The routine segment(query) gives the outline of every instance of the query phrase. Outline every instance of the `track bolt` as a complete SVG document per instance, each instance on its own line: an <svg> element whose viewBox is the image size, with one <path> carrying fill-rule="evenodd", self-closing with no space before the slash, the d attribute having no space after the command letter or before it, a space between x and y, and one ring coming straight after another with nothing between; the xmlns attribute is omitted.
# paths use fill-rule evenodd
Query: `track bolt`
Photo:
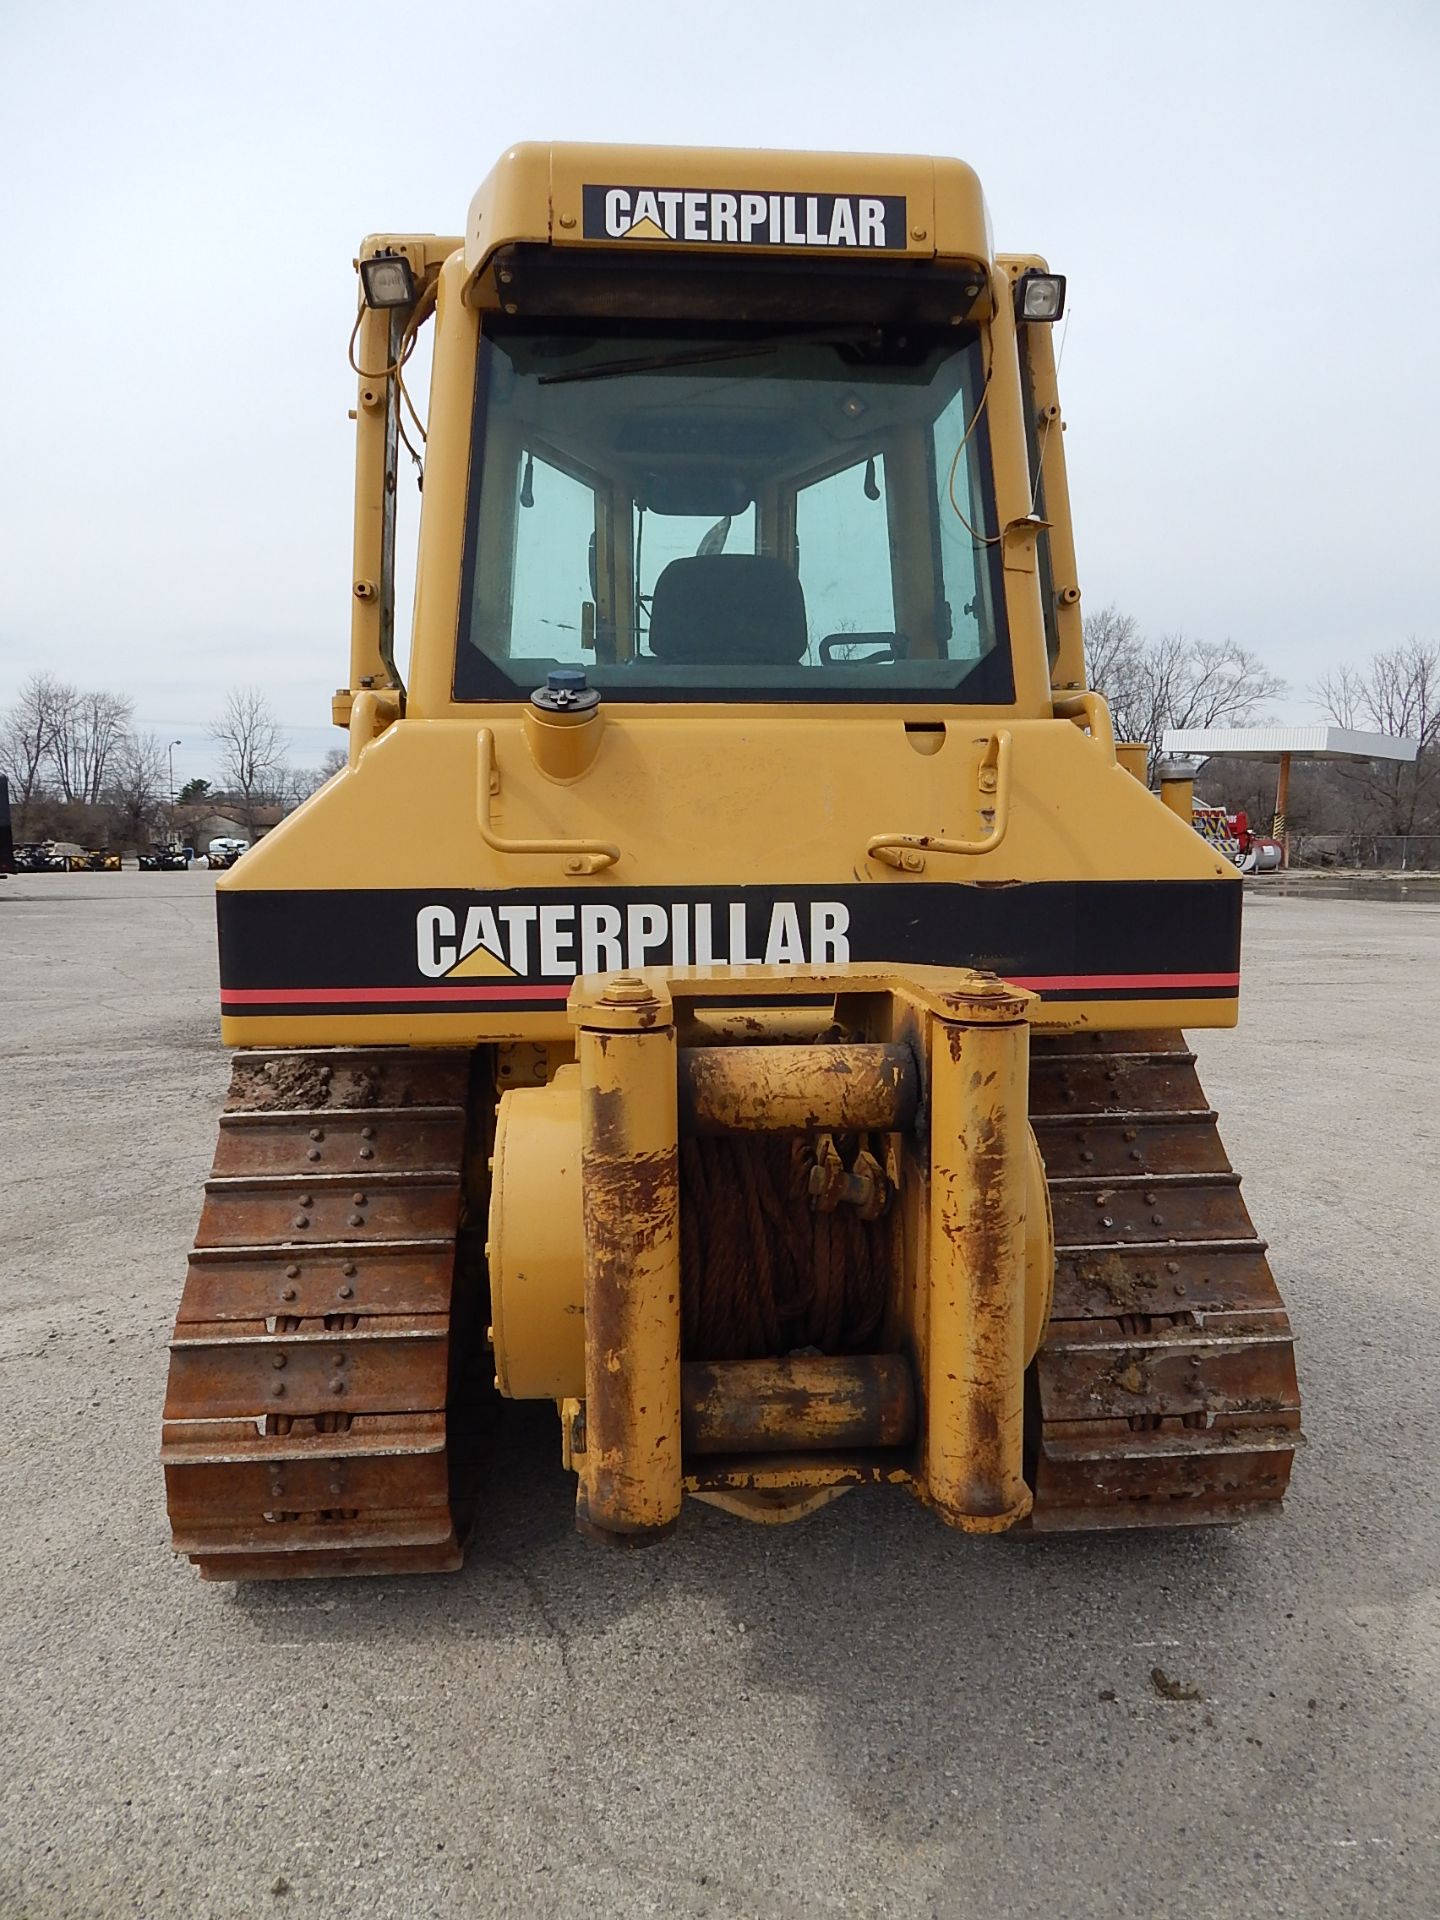
<svg viewBox="0 0 1440 1920"><path fill-rule="evenodd" d="M644 981L634 974L625 973L614 976L607 985L601 998L604 1005L631 1005L651 1002L654 997L651 990Z"/></svg>
<svg viewBox="0 0 1440 1920"><path fill-rule="evenodd" d="M348 1284L344 1284L338 1290L338 1297L342 1299L348 1299L352 1297L353 1293L353 1287Z"/></svg>
<svg viewBox="0 0 1440 1920"><path fill-rule="evenodd" d="M342 1482L337 1479L330 1482L330 1491L335 1494L342 1493Z"/></svg>
<svg viewBox="0 0 1440 1920"><path fill-rule="evenodd" d="M1146 1203L1154 1206L1157 1202L1158 1195L1153 1191L1147 1191L1144 1196Z"/></svg>
<svg viewBox="0 0 1440 1920"><path fill-rule="evenodd" d="M364 1206L366 1203L366 1194L362 1191L356 1191L353 1196L353 1204L357 1206Z"/></svg>
<svg viewBox="0 0 1440 1920"><path fill-rule="evenodd" d="M343 1267L342 1271L348 1277L353 1277L357 1272L357 1265L353 1262L347 1262Z"/></svg>
<svg viewBox="0 0 1440 1920"><path fill-rule="evenodd" d="M1128 1128L1124 1130L1123 1137L1127 1142L1132 1142L1136 1140L1138 1136L1137 1130L1132 1128Z"/></svg>
<svg viewBox="0 0 1440 1920"><path fill-rule="evenodd" d="M1114 1225L1113 1217L1107 1215L1102 1217L1101 1224L1103 1228L1112 1228Z"/></svg>
<svg viewBox="0 0 1440 1920"><path fill-rule="evenodd" d="M326 1065L322 1065L318 1070L320 1080L328 1082L332 1077L332 1070L330 1066Z"/></svg>
<svg viewBox="0 0 1440 1920"><path fill-rule="evenodd" d="M291 1263L285 1268L286 1277L293 1280L299 1277L300 1273L300 1269L299 1265L295 1263Z"/></svg>
<svg viewBox="0 0 1440 1920"><path fill-rule="evenodd" d="M312 1141L320 1142L324 1137L324 1130L320 1128L316 1127L309 1130L309 1136Z"/></svg>
<svg viewBox="0 0 1440 1920"><path fill-rule="evenodd" d="M351 1226L358 1227L364 1224L364 1216L358 1212L352 1212L348 1217L348 1222Z"/></svg>
<svg viewBox="0 0 1440 1920"><path fill-rule="evenodd" d="M285 1391L284 1382L276 1381L272 1386L271 1392L274 1397L280 1397L284 1395Z"/></svg>
<svg viewBox="0 0 1440 1920"><path fill-rule="evenodd" d="M1139 1149L1133 1147L1129 1153L1129 1159L1134 1162L1140 1162L1143 1157Z"/></svg>
<svg viewBox="0 0 1440 1920"><path fill-rule="evenodd" d="M310 1208L314 1202L311 1194L307 1192L297 1197L297 1205L302 1208Z"/></svg>
<svg viewBox="0 0 1440 1920"><path fill-rule="evenodd" d="M333 1357L333 1365L337 1368L343 1367L346 1362L346 1354L342 1351L336 1353Z"/></svg>
<svg viewBox="0 0 1440 1920"><path fill-rule="evenodd" d="M1079 1156L1082 1163L1092 1163L1095 1157L1093 1151L1083 1150Z"/></svg>
<svg viewBox="0 0 1440 1920"><path fill-rule="evenodd" d="M294 1218L292 1224L297 1228L302 1229L308 1227L309 1223L308 1215L303 1214L297 1214Z"/></svg>
<svg viewBox="0 0 1440 1920"><path fill-rule="evenodd" d="M374 1149L367 1146L359 1149L358 1156L361 1160L369 1160L373 1158Z"/></svg>
<svg viewBox="0 0 1440 1920"><path fill-rule="evenodd" d="M372 1125L364 1125L361 1130L361 1137L365 1140L373 1140L376 1135L376 1128Z"/></svg>
<svg viewBox="0 0 1440 1920"><path fill-rule="evenodd" d="M320 1161L321 1156L320 1149L313 1147L307 1150L307 1159L312 1162Z"/></svg>
<svg viewBox="0 0 1440 1920"><path fill-rule="evenodd" d="M286 1286L282 1291L282 1300L289 1302L293 1302L297 1296L297 1291L295 1287L291 1286Z"/></svg>
<svg viewBox="0 0 1440 1920"><path fill-rule="evenodd" d="M1166 1266L1166 1270L1172 1275L1179 1272L1179 1266L1177 1262L1173 1261L1167 1261Z"/></svg>
<svg viewBox="0 0 1440 1920"><path fill-rule="evenodd" d="M345 1389L345 1385L343 1380L337 1378L331 1381L329 1389L333 1395L340 1395L344 1393Z"/></svg>
<svg viewBox="0 0 1440 1920"><path fill-rule="evenodd" d="M272 1493L276 1495L283 1495L285 1490L283 1483L279 1478L272 1480L271 1489Z"/></svg>
<svg viewBox="0 0 1440 1920"><path fill-rule="evenodd" d="M1151 1224L1158 1225L1163 1224L1163 1217L1156 1213L1151 1214Z"/></svg>
<svg viewBox="0 0 1440 1920"><path fill-rule="evenodd" d="M273 1356L272 1361L272 1365L274 1369L279 1370L284 1369L287 1364L287 1356L282 1353Z"/></svg>

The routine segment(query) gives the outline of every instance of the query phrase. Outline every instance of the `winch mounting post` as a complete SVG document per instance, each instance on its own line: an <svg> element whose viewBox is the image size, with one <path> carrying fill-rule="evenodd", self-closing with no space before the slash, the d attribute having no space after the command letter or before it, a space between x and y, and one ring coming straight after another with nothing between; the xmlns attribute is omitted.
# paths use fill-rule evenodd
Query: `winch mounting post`
<svg viewBox="0 0 1440 1920"><path fill-rule="evenodd" d="M970 1532L1003 1532L1028 1514L1032 1498L1023 1474L1023 1412L1028 1113L1028 1011L1036 997L996 979L971 974L960 989L943 994L944 1017L932 1017L930 1054L931 1212L928 1255L924 1483L928 1501L948 1523Z"/></svg>

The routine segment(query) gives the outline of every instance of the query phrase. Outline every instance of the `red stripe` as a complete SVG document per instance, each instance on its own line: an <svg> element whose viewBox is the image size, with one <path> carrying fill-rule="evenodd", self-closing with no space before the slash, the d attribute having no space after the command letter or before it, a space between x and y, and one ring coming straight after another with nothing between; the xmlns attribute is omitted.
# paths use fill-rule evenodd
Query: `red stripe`
<svg viewBox="0 0 1440 1920"><path fill-rule="evenodd" d="M1013 985L1037 991L1086 989L1101 990L1160 988L1239 988L1239 972L1222 973L1176 973L1036 976L1005 976Z"/></svg>
<svg viewBox="0 0 1440 1920"><path fill-rule="evenodd" d="M527 1000L557 1001L569 998L570 984L533 985L518 983L486 986L450 984L391 987L260 989L221 989L221 1005L261 1005L390 1004L423 1001L470 1003ZM1149 988L1239 988L1239 972L1084 975L1006 976L1017 986L1039 992L1069 990L1143 990Z"/></svg>
<svg viewBox="0 0 1440 1920"><path fill-rule="evenodd" d="M571 991L568 983L561 985L506 984L493 986L443 985L405 987L311 988L279 989L221 989L221 1004L226 1005L401 1003L427 1000L449 1002L536 1000L565 1000Z"/></svg>

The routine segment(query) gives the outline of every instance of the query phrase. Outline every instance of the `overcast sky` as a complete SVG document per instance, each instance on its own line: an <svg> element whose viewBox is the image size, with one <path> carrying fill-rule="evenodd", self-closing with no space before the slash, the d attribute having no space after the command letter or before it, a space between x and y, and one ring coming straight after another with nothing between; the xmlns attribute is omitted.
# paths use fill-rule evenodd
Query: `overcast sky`
<svg viewBox="0 0 1440 1920"><path fill-rule="evenodd" d="M355 241L371 229L459 231L470 195L500 151L520 137L957 153L980 172L1000 249L1043 251L1070 279L1062 374L1082 585L1090 609L1115 601L1152 630L1237 638L1289 679L1297 718L1309 684L1328 664L1440 628L1435 609L1437 382L1430 338L1440 324L1438 0L1171 3L790 0L428 5L9 1L0 6L0 170L9 348L0 516L0 654L8 687L36 668L133 693L140 723L174 740L177 778L213 771L204 728L234 683L266 686L303 765L341 738L327 727L329 692L347 675L353 378L346 367Z"/></svg>

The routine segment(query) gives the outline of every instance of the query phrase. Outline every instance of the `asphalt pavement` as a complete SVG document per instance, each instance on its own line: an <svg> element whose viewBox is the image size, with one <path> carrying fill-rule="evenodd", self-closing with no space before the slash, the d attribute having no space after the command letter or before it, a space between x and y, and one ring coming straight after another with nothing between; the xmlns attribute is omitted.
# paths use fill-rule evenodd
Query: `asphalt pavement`
<svg viewBox="0 0 1440 1920"><path fill-rule="evenodd" d="M24 876L0 886L0 1915L65 1916L756 1915L1078 1916L1425 1915L1440 1908L1440 1096L1440 900L1423 892L1407 900L1248 896L1243 1027L1197 1038L1202 1075L1296 1324L1308 1435L1284 1517L1249 1530L1018 1542L953 1535L899 1492L858 1491L792 1529L757 1528L693 1503L670 1544L620 1557L578 1539L552 1412L507 1408L478 1535L460 1576L237 1589L204 1584L169 1551L157 1450L168 1338L228 1070L218 1036L210 874Z"/></svg>

